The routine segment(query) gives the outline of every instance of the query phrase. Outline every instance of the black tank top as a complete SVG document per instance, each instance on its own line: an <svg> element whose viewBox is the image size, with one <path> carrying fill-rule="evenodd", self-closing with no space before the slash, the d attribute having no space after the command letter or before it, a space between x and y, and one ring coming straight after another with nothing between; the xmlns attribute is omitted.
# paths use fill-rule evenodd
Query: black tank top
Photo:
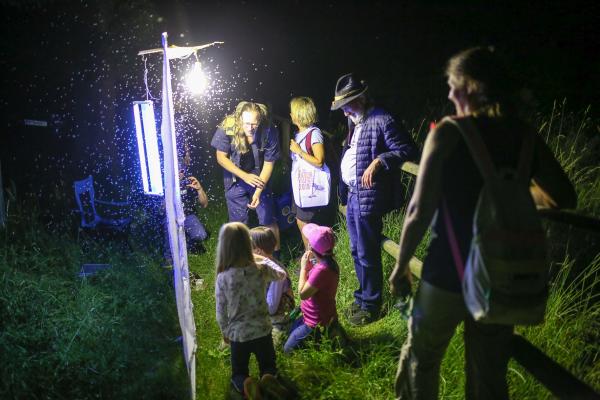
<svg viewBox="0 0 600 400"><path fill-rule="evenodd" d="M431 227L431 236L427 254L423 263L422 279L439 288L455 292L461 292L461 286L449 243L444 218L442 214L442 202L445 198L463 262L467 257L472 237L472 224L476 205L483 181L466 144L457 128L452 127L459 137L455 147L443 166L442 181L442 194ZM521 148L523 132L531 128L522 121L512 118L497 118L479 117L474 120L497 170L503 168L516 169ZM537 166L537 158L533 157L532 176ZM540 138L536 134L536 142Z"/></svg>

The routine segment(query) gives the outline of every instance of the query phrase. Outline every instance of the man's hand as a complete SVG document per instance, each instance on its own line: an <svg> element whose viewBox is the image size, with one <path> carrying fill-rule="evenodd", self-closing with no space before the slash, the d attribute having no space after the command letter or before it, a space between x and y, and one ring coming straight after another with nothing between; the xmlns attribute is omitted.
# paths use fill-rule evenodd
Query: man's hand
<svg viewBox="0 0 600 400"><path fill-rule="evenodd" d="M412 287L412 276L408 265L402 266L401 267L397 262L388 280L390 287L390 293L395 297L405 297L411 293Z"/></svg>
<svg viewBox="0 0 600 400"><path fill-rule="evenodd" d="M364 172L361 179L361 183L363 187L369 189L372 187L374 180L374 176L381 167L381 161L379 158L375 158L370 164Z"/></svg>
<svg viewBox="0 0 600 400"><path fill-rule="evenodd" d="M264 188L264 181L258 176L254 174L248 173L241 178L247 183L247 184L253 187L260 188L260 189Z"/></svg>
<svg viewBox="0 0 600 400"><path fill-rule="evenodd" d="M260 203L260 195L262 191L261 189L256 189L251 199L251 202L246 206L251 209L256 209L256 208Z"/></svg>
<svg viewBox="0 0 600 400"><path fill-rule="evenodd" d="M291 151L296 154L300 155L303 152L300 146L294 139L290 140L290 151Z"/></svg>
<svg viewBox="0 0 600 400"><path fill-rule="evenodd" d="M224 336L223 337L223 342L227 344L230 344L230 342L229 338L228 338Z"/></svg>

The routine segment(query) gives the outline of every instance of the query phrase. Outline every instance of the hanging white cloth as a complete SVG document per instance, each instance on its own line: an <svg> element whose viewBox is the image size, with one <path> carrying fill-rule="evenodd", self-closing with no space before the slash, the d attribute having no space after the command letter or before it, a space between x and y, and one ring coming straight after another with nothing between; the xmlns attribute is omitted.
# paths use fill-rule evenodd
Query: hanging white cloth
<svg viewBox="0 0 600 400"><path fill-rule="evenodd" d="M196 338L196 331L193 313L193 305L191 299L187 253L185 234L183 225L185 217L183 211L179 189L179 172L176 142L176 133L175 129L169 61L170 56L167 46L167 35L165 31L162 35L162 43L164 52L163 63L162 119L161 128L161 137L163 146L164 162L165 198L168 226L169 239L173 261L174 281L177 310L182 333L183 351L190 382L191 399L195 399L196 386L195 381L195 355L197 347Z"/></svg>

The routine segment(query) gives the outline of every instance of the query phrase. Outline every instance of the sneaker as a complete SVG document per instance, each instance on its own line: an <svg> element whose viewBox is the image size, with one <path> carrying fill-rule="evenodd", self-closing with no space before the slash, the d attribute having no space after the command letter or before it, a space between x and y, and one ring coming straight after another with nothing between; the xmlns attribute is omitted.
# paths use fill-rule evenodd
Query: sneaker
<svg viewBox="0 0 600 400"><path fill-rule="evenodd" d="M373 322L379 319L379 312L361 309L349 317L348 320L349 323L354 326L363 326Z"/></svg>
<svg viewBox="0 0 600 400"><path fill-rule="evenodd" d="M243 387L243 391L245 399L252 400L262 400L261 393L258 383L251 377L247 377L244 381Z"/></svg>
<svg viewBox="0 0 600 400"><path fill-rule="evenodd" d="M344 317L345 315L346 319L350 319L353 315L361 310L361 308L359 304L355 302L353 302L349 307L344 310Z"/></svg>
<svg viewBox="0 0 600 400"><path fill-rule="evenodd" d="M291 397L289 390L285 386L281 384L275 376L271 374L264 374L260 381L260 388L269 399L285 400Z"/></svg>

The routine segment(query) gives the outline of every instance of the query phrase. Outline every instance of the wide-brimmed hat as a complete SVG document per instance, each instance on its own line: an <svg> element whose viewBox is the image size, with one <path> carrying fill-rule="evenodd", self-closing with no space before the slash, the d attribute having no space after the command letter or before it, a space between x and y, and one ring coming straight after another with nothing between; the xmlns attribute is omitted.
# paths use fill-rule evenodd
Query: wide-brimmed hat
<svg viewBox="0 0 600 400"><path fill-rule="evenodd" d="M320 255L330 255L335 245L335 238L332 228L317 225L313 223L309 223L302 228L302 232L307 239L312 249L316 251Z"/></svg>
<svg viewBox="0 0 600 400"><path fill-rule="evenodd" d="M337 81L335 91L335 96L331 106L331 110L336 110L355 99L364 93L368 88L365 82L356 77L353 73L342 75Z"/></svg>

